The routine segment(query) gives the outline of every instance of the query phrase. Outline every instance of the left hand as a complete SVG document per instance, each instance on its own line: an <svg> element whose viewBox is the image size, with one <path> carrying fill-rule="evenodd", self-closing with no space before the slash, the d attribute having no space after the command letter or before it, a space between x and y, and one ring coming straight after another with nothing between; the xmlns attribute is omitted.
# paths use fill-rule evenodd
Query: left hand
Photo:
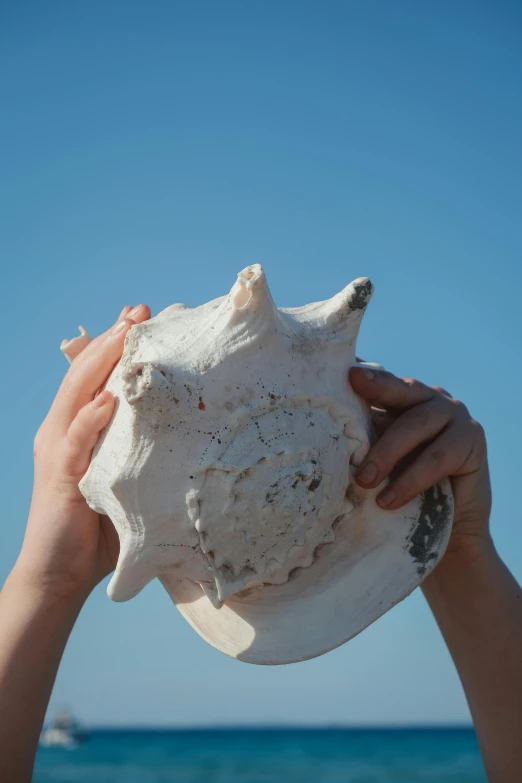
<svg viewBox="0 0 522 783"><path fill-rule="evenodd" d="M89 508L78 487L79 482L88 468L92 452L101 432L110 421L114 410L115 400L109 391L96 392L103 386L122 354L125 337L134 324L150 318L150 308L140 305L133 309L126 306L113 327L89 343L74 360L62 383L49 412L35 437L34 450L35 471L32 502L23 545L14 570L22 581L41 592L62 598L86 597L96 584L114 568L119 548L118 537L112 523Z"/></svg>

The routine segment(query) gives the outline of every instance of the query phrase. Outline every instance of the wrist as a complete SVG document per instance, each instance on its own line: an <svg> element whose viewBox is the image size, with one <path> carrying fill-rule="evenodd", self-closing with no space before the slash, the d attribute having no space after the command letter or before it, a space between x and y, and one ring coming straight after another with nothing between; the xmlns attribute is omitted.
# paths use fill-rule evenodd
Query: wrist
<svg viewBox="0 0 522 783"><path fill-rule="evenodd" d="M22 552L5 582L4 591L15 594L19 600L28 600L36 606L65 613L78 613L90 593L90 589L77 585L67 585L60 580L41 573L31 567L24 561Z"/></svg>
<svg viewBox="0 0 522 783"><path fill-rule="evenodd" d="M489 532L479 535L452 535L446 551L439 563L422 584L422 591L426 594L435 590L444 590L445 592L457 589L466 582L471 574L475 575L486 572L489 566L498 556L492 539Z"/></svg>

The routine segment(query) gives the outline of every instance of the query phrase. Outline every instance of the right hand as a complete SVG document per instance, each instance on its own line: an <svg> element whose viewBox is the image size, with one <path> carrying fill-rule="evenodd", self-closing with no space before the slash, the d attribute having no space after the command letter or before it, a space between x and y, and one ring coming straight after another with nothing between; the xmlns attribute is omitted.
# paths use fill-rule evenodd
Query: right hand
<svg viewBox="0 0 522 783"><path fill-rule="evenodd" d="M491 491L487 458L486 440L483 429L471 416L466 406L440 387L430 387L416 380L398 377L387 371L352 367L348 376L355 392L371 403L373 416L379 436L355 474L355 479L362 488L375 488L393 472L393 477L377 498L377 502L382 508L397 509L445 477L450 477L454 496L455 509L452 533L447 551L472 557L486 545L490 546L489 520L491 508Z"/></svg>

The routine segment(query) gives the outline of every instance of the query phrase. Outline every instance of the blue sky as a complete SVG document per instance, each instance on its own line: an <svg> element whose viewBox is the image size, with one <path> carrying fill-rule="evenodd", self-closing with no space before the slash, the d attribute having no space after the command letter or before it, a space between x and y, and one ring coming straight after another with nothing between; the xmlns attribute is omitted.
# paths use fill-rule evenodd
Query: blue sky
<svg viewBox="0 0 522 783"><path fill-rule="evenodd" d="M0 486L2 501L0 576L6 577L21 543L32 483L31 444L67 366L57 347L82 322L93 334L107 326L125 304L149 303L154 313L177 300L193 306L227 292L242 267L261 261L278 305L291 306L329 297L357 276L370 275L377 289L360 332L359 353L395 372L449 388L487 428L494 491L493 532L499 551L518 578L522 579L522 527L520 507L520 386L522 218L522 14L519 4L508 0L419 3L413 0L346 2L121 2L4 2L0 11L1 201L2 308L4 325ZM419 590L350 643L319 659L286 667L256 667L232 661L205 644L176 612L159 582L126 604L112 604L101 585L86 604L68 645L53 696L53 705L70 704L88 723L181 724L288 722L367 724L466 721L469 716L456 673Z"/></svg>

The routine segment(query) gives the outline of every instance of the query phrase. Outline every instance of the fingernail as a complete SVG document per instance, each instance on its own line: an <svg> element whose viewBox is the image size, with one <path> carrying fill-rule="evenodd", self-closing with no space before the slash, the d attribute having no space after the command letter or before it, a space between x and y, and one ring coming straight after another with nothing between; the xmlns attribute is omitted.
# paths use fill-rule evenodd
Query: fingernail
<svg viewBox="0 0 522 783"><path fill-rule="evenodd" d="M104 406L107 402L107 397L104 391L101 391L95 398L93 402L94 407L96 408L100 408Z"/></svg>
<svg viewBox="0 0 522 783"><path fill-rule="evenodd" d="M115 335L121 333L121 332L124 328L128 326L127 321L128 320L124 319L120 321L113 327L112 334Z"/></svg>
<svg viewBox="0 0 522 783"><path fill-rule="evenodd" d="M136 315L138 311L138 310L144 305L140 304L136 306L127 314L128 319L129 318L131 318Z"/></svg>
<svg viewBox="0 0 522 783"><path fill-rule="evenodd" d="M371 484L376 478L378 473L378 469L375 463L369 462L361 468L356 472L356 480L365 484Z"/></svg>
<svg viewBox="0 0 522 783"><path fill-rule="evenodd" d="M396 499L396 495L395 491L391 488L386 488L377 498L377 503L381 506L387 507L393 504Z"/></svg>
<svg viewBox="0 0 522 783"><path fill-rule="evenodd" d="M374 379L376 374L374 370L360 363L355 365L352 368L362 373L370 380Z"/></svg>

